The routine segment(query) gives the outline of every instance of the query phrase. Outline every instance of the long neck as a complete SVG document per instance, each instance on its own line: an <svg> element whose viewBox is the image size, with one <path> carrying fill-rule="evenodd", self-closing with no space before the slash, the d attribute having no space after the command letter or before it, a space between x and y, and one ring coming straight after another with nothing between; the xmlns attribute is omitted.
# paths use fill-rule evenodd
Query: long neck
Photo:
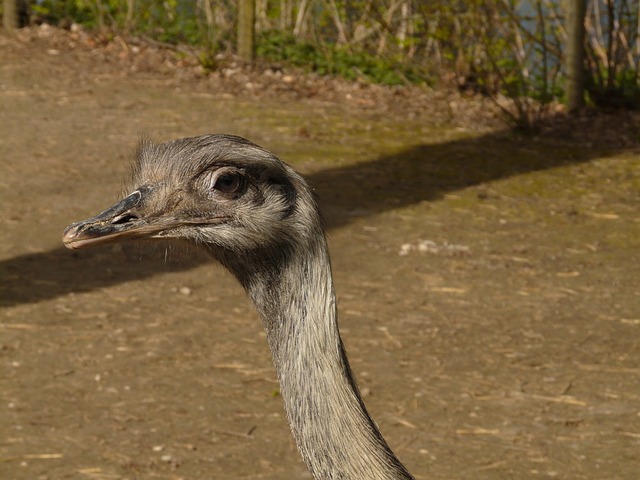
<svg viewBox="0 0 640 480"><path fill-rule="evenodd" d="M295 441L309 469L316 479L407 479L413 478L392 452L365 408L347 360L338 329L335 299L329 257L324 237L320 236L311 247L304 248L304 256L293 250L277 273L254 271L251 285L245 284L262 318L281 388L281 394Z"/></svg>

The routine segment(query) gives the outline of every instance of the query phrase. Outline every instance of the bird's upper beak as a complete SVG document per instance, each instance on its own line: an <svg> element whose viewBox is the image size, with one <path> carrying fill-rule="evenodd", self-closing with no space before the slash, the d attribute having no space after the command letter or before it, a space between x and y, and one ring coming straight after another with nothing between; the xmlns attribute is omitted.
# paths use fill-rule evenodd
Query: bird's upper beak
<svg viewBox="0 0 640 480"><path fill-rule="evenodd" d="M157 222L151 222L141 217L138 208L144 203L145 197L151 189L147 187L141 187L109 208L90 219L75 223L66 228L63 235L63 244L70 249L76 249L126 238L136 238L153 236L168 227Z"/></svg>

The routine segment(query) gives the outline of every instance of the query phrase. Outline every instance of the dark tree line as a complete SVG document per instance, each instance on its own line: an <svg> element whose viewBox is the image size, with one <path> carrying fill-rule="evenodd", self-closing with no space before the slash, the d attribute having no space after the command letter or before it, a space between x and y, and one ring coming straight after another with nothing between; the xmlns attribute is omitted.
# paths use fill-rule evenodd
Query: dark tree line
<svg viewBox="0 0 640 480"><path fill-rule="evenodd" d="M516 116L522 120L551 102L562 101L572 110L581 108L585 103L607 106L615 100L622 106L640 107L640 2L635 0L470 0L455 2L444 0L245 0L88 0L4 0L4 27L8 30L19 27L26 4L31 7L32 17L42 21L72 21L93 28L115 30L134 35L141 34L169 43L189 43L202 49L199 59L214 69L218 53L235 52L248 63L255 57L299 66L319 72L391 84L433 82L449 77L462 89L477 91L497 98L505 96L513 101Z"/></svg>

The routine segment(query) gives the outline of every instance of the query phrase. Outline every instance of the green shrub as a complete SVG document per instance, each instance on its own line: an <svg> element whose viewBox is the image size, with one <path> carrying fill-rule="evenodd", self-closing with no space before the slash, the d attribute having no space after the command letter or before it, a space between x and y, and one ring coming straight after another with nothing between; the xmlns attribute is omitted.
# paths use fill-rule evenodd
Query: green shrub
<svg viewBox="0 0 640 480"><path fill-rule="evenodd" d="M388 85L397 85L409 83L421 83L427 80L424 72L414 65L395 61L360 50L350 49L344 46L329 43L319 44L297 40L292 35L278 31L266 31L259 36L256 43L256 53L258 57L274 62L280 62L296 66L323 75L331 75L343 77L350 80L365 79L370 82Z"/></svg>
<svg viewBox="0 0 640 480"><path fill-rule="evenodd" d="M65 22L74 22L90 28L97 27L97 17L94 11L88 2L80 0L43 0L40 2L34 3L31 7L32 12L46 22L56 25Z"/></svg>

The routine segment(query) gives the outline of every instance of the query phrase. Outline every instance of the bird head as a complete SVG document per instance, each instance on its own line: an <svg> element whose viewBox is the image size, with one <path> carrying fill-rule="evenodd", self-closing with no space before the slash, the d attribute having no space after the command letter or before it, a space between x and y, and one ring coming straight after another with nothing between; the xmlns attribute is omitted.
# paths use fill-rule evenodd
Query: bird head
<svg viewBox="0 0 640 480"><path fill-rule="evenodd" d="M301 176L271 153L242 138L228 135L208 135L158 144L142 141L133 165L130 193L112 206L92 218L71 225L64 231L63 242L67 248L77 249L99 244L133 238L177 238L209 246L215 257L228 257L232 254L246 256L251 252L288 247L300 241L302 237L314 235L313 226L318 215L316 205L310 190Z"/></svg>

